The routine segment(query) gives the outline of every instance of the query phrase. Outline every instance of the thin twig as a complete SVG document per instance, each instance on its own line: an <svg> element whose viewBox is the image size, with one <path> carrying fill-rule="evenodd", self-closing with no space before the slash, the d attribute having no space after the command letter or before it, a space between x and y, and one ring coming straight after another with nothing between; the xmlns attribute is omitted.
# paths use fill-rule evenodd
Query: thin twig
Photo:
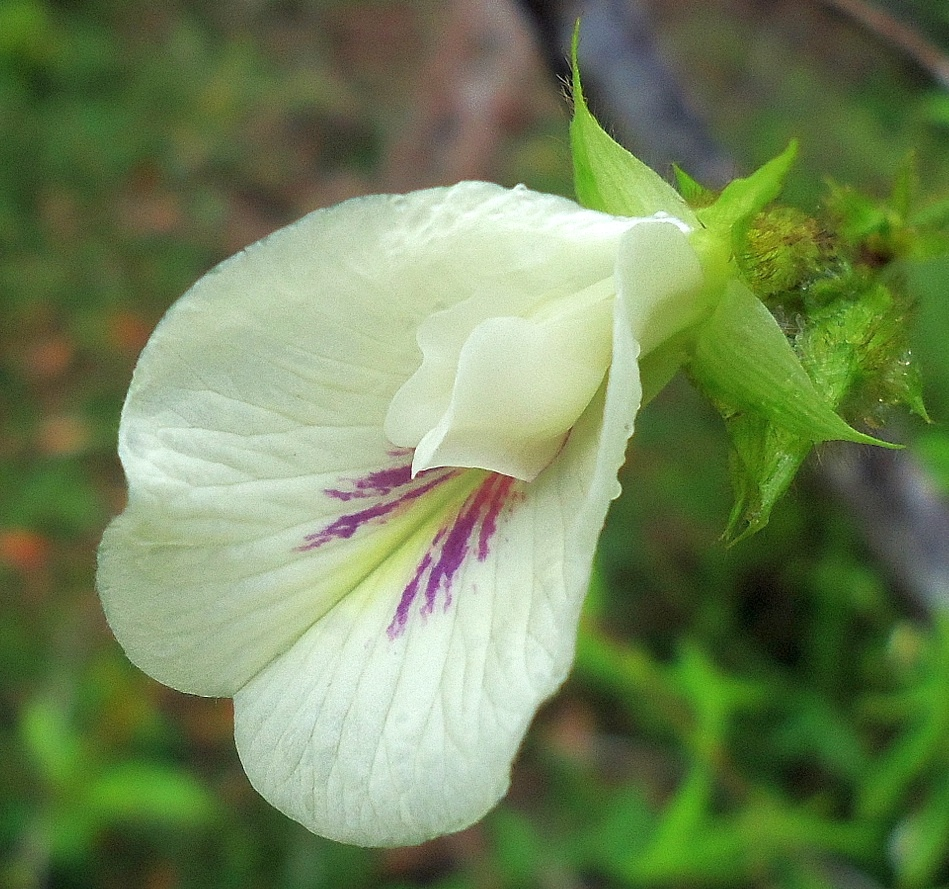
<svg viewBox="0 0 949 889"><path fill-rule="evenodd" d="M911 26L899 20L889 13L861 0L820 0L826 5L833 7L856 21L883 41L895 47L926 71L944 88L949 89L949 58L942 50Z"/></svg>

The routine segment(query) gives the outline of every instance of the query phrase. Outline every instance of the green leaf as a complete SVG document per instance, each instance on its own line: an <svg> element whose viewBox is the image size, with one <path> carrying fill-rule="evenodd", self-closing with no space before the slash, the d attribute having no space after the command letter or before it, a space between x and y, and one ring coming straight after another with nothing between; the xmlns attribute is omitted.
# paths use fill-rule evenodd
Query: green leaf
<svg viewBox="0 0 949 889"><path fill-rule="evenodd" d="M745 178L737 179L728 184L713 204L697 211L698 218L706 227L723 231L731 231L747 222L777 197L782 189L788 172L797 155L798 145L793 140L782 153Z"/></svg>
<svg viewBox="0 0 949 889"><path fill-rule="evenodd" d="M943 198L936 201L914 212L908 221L913 227L941 229L949 224L949 198Z"/></svg>
<svg viewBox="0 0 949 889"><path fill-rule="evenodd" d="M914 455L922 465L926 473L927 481L934 485L938 493L945 498L949 493L949 435L945 429L927 430L927 431L918 435L912 444Z"/></svg>
<svg viewBox="0 0 949 889"><path fill-rule="evenodd" d="M926 787L927 795L919 809L903 819L896 829L891 855L899 881L899 885L908 889L922 889L936 884L949 856L949 776L939 770Z"/></svg>
<svg viewBox="0 0 949 889"><path fill-rule="evenodd" d="M919 174L916 153L911 151L905 156L897 170L894 180L890 200L890 205L900 224L904 224L910 214L919 190Z"/></svg>
<svg viewBox="0 0 949 889"><path fill-rule="evenodd" d="M855 802L859 816L866 819L889 819L901 815L906 799L911 798L920 778L928 772L945 773L946 757L945 742L949 729L949 615L937 614L918 673L904 694L912 695L914 702L908 723L904 723L901 734L892 739L863 776Z"/></svg>
<svg viewBox="0 0 949 889"><path fill-rule="evenodd" d="M698 224L695 215L675 189L653 170L636 158L607 134L589 111L583 94L577 58L579 39L579 21L572 42L572 85L574 112L570 127L570 137L577 199L583 206L615 215L641 217L665 212L692 225Z"/></svg>
<svg viewBox="0 0 949 889"><path fill-rule="evenodd" d="M21 740L33 763L46 783L57 790L70 791L82 778L84 771L88 766L88 752L69 722L65 708L54 700L44 697L38 697L27 703L23 710L19 727Z"/></svg>
<svg viewBox="0 0 949 889"><path fill-rule="evenodd" d="M589 816L586 824L580 833L579 842L584 857L595 869L622 876L630 870L630 861L635 861L648 847L656 829L656 816L640 788L633 783L629 783L605 793L601 803Z"/></svg>
<svg viewBox="0 0 949 889"><path fill-rule="evenodd" d="M505 884L517 886L530 886L533 878L549 862L552 851L539 834L533 822L523 814L511 808L502 807L493 813L489 825L492 840L494 862L503 875Z"/></svg>
<svg viewBox="0 0 949 889"><path fill-rule="evenodd" d="M162 824L175 827L200 825L211 820L215 811L214 800L205 789L186 773L157 764L129 761L112 766L91 781L85 792L85 803L89 810L95 813L103 824L134 821Z"/></svg>

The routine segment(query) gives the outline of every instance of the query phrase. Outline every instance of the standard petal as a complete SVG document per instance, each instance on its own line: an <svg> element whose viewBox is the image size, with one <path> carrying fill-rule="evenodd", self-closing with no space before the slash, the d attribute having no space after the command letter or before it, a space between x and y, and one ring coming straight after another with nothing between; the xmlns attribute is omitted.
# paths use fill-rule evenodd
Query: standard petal
<svg viewBox="0 0 949 889"><path fill-rule="evenodd" d="M617 477L640 398L636 353L624 304L616 300L612 365L607 383L573 429L559 457L529 485L498 475L470 472L462 477L476 480L463 503L447 504L398 551L235 695L235 733L239 752L251 782L272 804L317 833L345 842L368 845L408 845L466 826L481 817L506 792L512 760L537 706L560 686L572 661L579 615L596 543L610 501L618 492Z"/></svg>
<svg viewBox="0 0 949 889"><path fill-rule="evenodd" d="M687 238L688 227L675 218L658 216L633 225L624 236L617 261L616 286L620 298L625 301L635 338L639 341L643 355L647 354L674 334L697 322L712 306L699 297L704 281L699 257Z"/></svg>
<svg viewBox="0 0 949 889"><path fill-rule="evenodd" d="M358 199L312 214L230 259L197 283L168 313L142 355L123 411L119 451L129 482L129 507L107 530L100 552L99 587L107 618L131 659L148 673L176 688L204 694L231 694L288 648L414 533L442 503L464 498L466 481L449 472L408 484L405 454L393 452L382 431L391 397L420 365L415 333L425 318L481 293L502 301L540 293L557 300L611 275L619 237L630 222L580 209L565 199L478 183L463 183L452 188Z"/></svg>

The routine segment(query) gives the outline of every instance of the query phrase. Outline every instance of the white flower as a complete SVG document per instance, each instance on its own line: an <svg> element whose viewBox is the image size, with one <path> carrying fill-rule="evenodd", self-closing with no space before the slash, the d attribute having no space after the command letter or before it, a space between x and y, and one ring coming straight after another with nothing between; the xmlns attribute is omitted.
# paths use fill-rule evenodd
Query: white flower
<svg viewBox="0 0 949 889"><path fill-rule="evenodd" d="M320 835L364 845L410 845L475 822L505 793L513 758L536 708L561 684L571 664L579 615L598 538L640 399L637 357L696 320L703 275L684 223L664 215L635 220L585 210L564 198L472 182L400 196L367 196L310 215L226 261L198 282L167 314L141 356L122 415L119 450L129 483L128 508L107 529L100 552L99 587L108 621L133 662L168 686L203 695L234 696L237 749L251 782L272 804Z"/></svg>

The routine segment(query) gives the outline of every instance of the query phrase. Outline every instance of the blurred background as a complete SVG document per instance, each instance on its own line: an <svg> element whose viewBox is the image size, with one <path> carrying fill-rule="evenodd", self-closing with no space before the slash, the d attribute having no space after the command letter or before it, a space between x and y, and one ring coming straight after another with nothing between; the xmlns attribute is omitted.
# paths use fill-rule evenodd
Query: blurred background
<svg viewBox="0 0 949 889"><path fill-rule="evenodd" d="M665 176L674 160L713 186L770 158L797 136L803 149L786 197L806 209L817 206L827 176L883 198L910 152L917 158L920 208L949 198L949 9L944 0L606 0L582 4L477 0L170 0L0 0L0 887L31 887L387 887L839 887L949 887L949 523L949 261L908 263L897 272L919 303L914 342L925 375L931 427L899 415L886 418L889 434L909 445L897 458L822 447L763 533L731 549L719 542L730 508L725 435L716 416L683 382L676 383L642 415L603 542L574 676L539 715L514 771L511 794L482 824L412 850L364 851L318 839L271 809L248 787L232 745L230 703L192 698L163 688L130 666L105 625L94 590L95 550L104 525L123 507L124 485L114 448L120 408L137 355L166 308L215 262L308 211L359 194L482 178L570 195L571 181L562 77L566 36L583 10L585 81L603 123Z"/></svg>

